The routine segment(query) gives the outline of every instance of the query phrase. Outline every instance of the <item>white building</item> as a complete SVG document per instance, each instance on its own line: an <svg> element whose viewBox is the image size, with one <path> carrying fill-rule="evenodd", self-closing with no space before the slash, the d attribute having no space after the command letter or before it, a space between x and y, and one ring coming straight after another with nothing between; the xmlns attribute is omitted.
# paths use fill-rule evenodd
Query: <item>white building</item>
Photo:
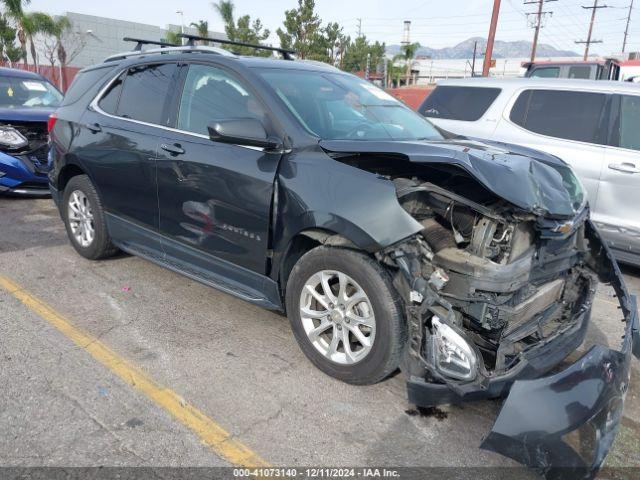
<svg viewBox="0 0 640 480"><path fill-rule="evenodd" d="M84 46L73 60L69 62L69 66L83 67L101 62L105 58L115 53L131 50L136 44L122 41L122 37L132 37L160 41L165 39L168 30L179 32L182 28L177 25L166 25L164 28L157 26L71 12L67 12L66 15L72 23L74 35L82 35ZM210 31L208 37L225 39L226 35L221 32ZM184 26L185 33L198 34L194 28Z"/></svg>

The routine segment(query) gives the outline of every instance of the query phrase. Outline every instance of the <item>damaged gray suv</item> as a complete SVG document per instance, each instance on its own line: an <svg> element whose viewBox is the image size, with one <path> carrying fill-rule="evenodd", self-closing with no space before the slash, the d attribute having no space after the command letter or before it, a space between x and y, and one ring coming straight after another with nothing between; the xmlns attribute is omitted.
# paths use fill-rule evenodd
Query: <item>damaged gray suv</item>
<svg viewBox="0 0 640 480"><path fill-rule="evenodd" d="M329 375L352 384L378 383L400 367L407 377L409 402L422 406L507 396L502 409L483 446L552 475L590 476L600 467L615 435L629 381L631 354L640 355L637 309L618 268L590 220L583 187L568 166L556 157L515 146L448 135L370 83L323 64L293 60L285 50L283 60L237 56L219 48L190 45L128 52L81 71L50 124L52 141L50 187L75 250L89 259L105 258L120 248L266 308L286 312L299 345L311 362ZM589 321L597 281L611 283L617 294L626 331L618 350L596 345L566 369L554 368L583 343ZM580 449L566 439L575 431L581 432Z"/></svg>

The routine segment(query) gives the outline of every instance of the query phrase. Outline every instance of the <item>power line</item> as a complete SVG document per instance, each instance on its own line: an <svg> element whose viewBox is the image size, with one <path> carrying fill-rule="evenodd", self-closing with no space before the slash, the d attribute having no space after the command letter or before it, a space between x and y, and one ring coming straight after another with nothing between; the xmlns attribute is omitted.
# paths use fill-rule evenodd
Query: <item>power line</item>
<svg viewBox="0 0 640 480"><path fill-rule="evenodd" d="M524 3L525 5L534 4L538 4L538 10L536 16L536 21L534 25L535 32L532 46L531 57L531 62L535 61L536 54L539 36L542 25L543 16L550 15L550 16L554 13L550 11L543 11L545 0L534 0L532 1L525 1ZM555 0L547 0L547 2L557 1Z"/></svg>
<svg viewBox="0 0 640 480"><path fill-rule="evenodd" d="M594 0L594 6L582 6L582 8L588 10L592 10L591 18L588 32L587 41L580 40L575 42L577 44L585 44L585 51L583 60L587 62L589 51L590 45L596 43L603 43L603 40L592 40L593 27L595 20L596 13L598 9L607 8L609 7L606 5L598 5L598 0Z"/></svg>

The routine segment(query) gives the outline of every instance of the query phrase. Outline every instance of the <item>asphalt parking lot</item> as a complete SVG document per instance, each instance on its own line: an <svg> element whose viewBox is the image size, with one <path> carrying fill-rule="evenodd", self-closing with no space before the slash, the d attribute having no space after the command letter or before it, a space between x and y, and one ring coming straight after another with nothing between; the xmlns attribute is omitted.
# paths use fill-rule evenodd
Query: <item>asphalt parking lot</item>
<svg viewBox="0 0 640 480"><path fill-rule="evenodd" d="M0 199L0 277L6 280L0 290L0 466L226 466L242 458L241 446L271 465L342 466L513 466L512 461L477 448L500 408L500 401L483 401L459 407L445 406L429 415L416 414L407 402L401 373L375 386L355 387L331 379L314 368L298 349L285 317L261 309L135 257L121 255L107 261L91 262L79 257L68 243L64 227L51 200ZM640 466L640 362L633 360L632 376L621 429L606 466ZM620 316L610 289L601 285L594 308L595 319L589 340L617 344L621 330ZM213 430L210 443L188 418L180 417L180 407L191 406L211 421L201 428ZM624 268L629 289L640 294L640 269ZM90 345L96 341L126 363L99 361L111 353L95 352ZM156 382L148 388L127 376L133 369ZM79 347L76 332L84 332L91 341ZM13 282L24 295L9 292L8 282ZM61 328L61 319L73 326L73 330ZM164 404L166 398L178 398L177 403Z"/></svg>

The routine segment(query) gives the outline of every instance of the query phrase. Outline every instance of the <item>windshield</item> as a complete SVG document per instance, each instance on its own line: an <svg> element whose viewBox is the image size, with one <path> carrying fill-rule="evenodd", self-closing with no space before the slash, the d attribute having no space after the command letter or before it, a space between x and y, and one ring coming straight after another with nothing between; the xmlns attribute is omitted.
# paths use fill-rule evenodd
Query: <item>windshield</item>
<svg viewBox="0 0 640 480"><path fill-rule="evenodd" d="M260 74L272 88L293 114L308 130L322 139L333 140L442 140L442 136L432 124L385 92L369 82L350 75L335 73L320 73L316 71L308 71L276 69L261 69Z"/></svg>
<svg viewBox="0 0 640 480"><path fill-rule="evenodd" d="M7 77L0 77L0 108L58 107L64 96L54 87L48 82L41 80L29 78Z"/></svg>

